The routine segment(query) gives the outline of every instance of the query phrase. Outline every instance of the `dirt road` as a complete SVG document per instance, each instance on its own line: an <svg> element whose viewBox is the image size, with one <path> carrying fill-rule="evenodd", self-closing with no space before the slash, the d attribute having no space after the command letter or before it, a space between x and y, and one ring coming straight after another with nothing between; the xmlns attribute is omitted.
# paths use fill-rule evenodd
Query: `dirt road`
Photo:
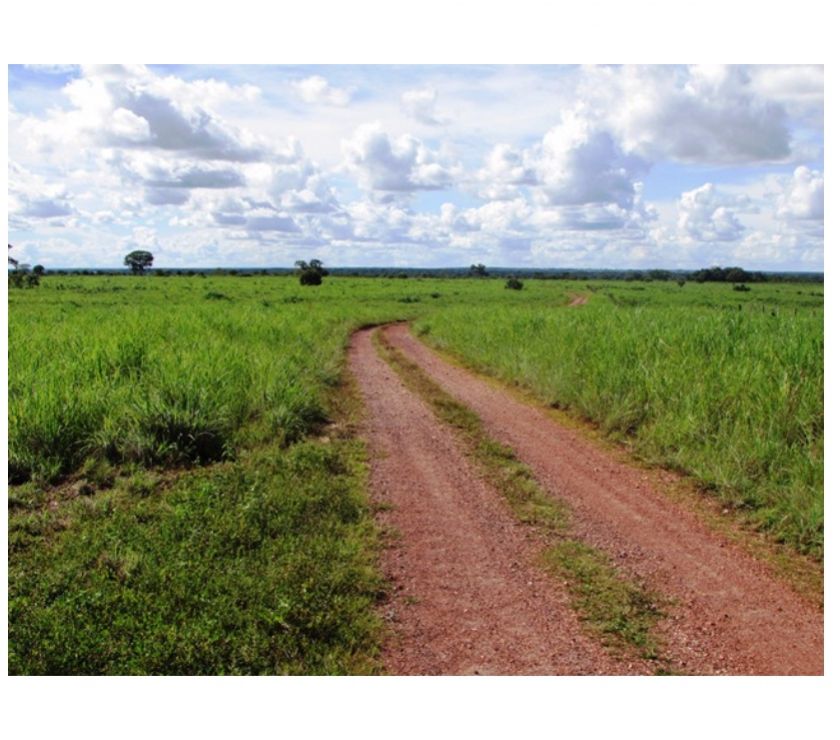
<svg viewBox="0 0 840 740"><path fill-rule="evenodd" d="M597 674L646 672L646 665L612 659L595 641L584 635L560 585L531 564L540 543L529 540L528 529L518 525L496 492L482 481L452 431L440 423L424 403L404 387L397 375L377 354L368 329L354 335L349 354L350 367L358 381L367 410L363 432L372 451L371 478L374 499L383 505L382 525L396 532L395 543L384 551L382 567L395 588L383 612L394 630L384 646L383 661L389 674Z"/></svg>
<svg viewBox="0 0 840 740"><path fill-rule="evenodd" d="M477 413L490 434L511 447L530 468L546 491L565 500L574 512L576 536L609 553L615 561L674 602L662 626L668 654L677 669L704 674L821 674L823 670L823 613L774 578L763 564L753 559L654 488L643 471L621 463L575 431L562 426L543 411L518 400L509 393L448 362L413 337L404 324L386 328L386 339L405 354L451 395ZM425 474L433 488L444 465L441 457L454 443L405 389L391 388L399 382L378 365L366 333L354 341L354 369L362 385L373 422L370 433L374 447L387 455L375 471L375 486L401 510L400 479L412 490ZM481 577L486 567L505 568L506 549L483 551L484 560L476 562L468 544L447 544L448 538L467 539L462 528L474 511L461 512L456 528L435 532L434 542L412 542L412 522L427 517L427 494L419 495L401 515L406 545L413 549L401 558L406 578L422 577L429 549L464 546L463 556L475 564L470 578ZM489 491L477 492L469 475L435 491L436 506L449 507L448 496L482 500L482 527L501 526ZM393 424L404 432L394 438L387 424ZM423 420L424 431L418 436L412 432ZM538 610L539 595L532 594L531 604ZM407 470L402 457L413 459ZM395 417L391 422L383 418L387 413ZM454 459L445 465L460 466Z"/></svg>

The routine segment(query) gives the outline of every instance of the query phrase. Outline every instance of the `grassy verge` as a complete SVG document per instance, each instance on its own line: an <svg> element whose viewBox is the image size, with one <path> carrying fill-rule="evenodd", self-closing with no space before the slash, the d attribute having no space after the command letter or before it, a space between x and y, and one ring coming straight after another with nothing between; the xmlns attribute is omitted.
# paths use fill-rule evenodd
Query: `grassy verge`
<svg viewBox="0 0 840 740"><path fill-rule="evenodd" d="M726 537L751 556L766 563L776 575L818 608L824 608L824 569L822 560L798 551L776 537L770 532L756 527L754 512L730 506L718 497L708 495L708 490L699 482L690 476L644 460L629 442L609 436L594 422L583 417L572 409L560 409L545 405L545 400L533 389L477 369L461 357L439 347L431 348L448 362L481 376L485 382L513 395L521 402L536 407L566 427L572 428L624 464L642 470L655 481L655 486L684 508L693 512L711 529Z"/></svg>
<svg viewBox="0 0 840 740"><path fill-rule="evenodd" d="M568 509L559 501L545 494L526 465L518 461L510 448L498 443L487 434L478 416L446 393L415 364L390 344L377 332L375 336L379 353L398 373L407 386L426 400L441 420L455 428L466 443L471 456L478 464L483 475L503 496L519 520L534 528L547 541L540 562L548 571L564 581L573 598L573 606L583 621L607 647L620 651L630 651L645 659L658 662L665 668L665 661L661 660L654 627L663 614L661 599L618 570L604 553L572 537L570 533Z"/></svg>
<svg viewBox="0 0 840 740"><path fill-rule="evenodd" d="M18 674L375 674L380 628L373 606L384 589L376 568L377 535L365 496L365 450L340 419L333 434L283 447L275 443L243 451L236 460L182 473L141 470L109 480L107 476L79 485L48 489L31 484L15 488L9 504L9 673ZM335 408L352 408L351 392L341 388Z"/></svg>
<svg viewBox="0 0 840 740"><path fill-rule="evenodd" d="M823 552L824 394L824 335L821 297L800 296L788 286L756 286L747 299L729 288L626 285L603 285L581 309L563 310L534 301L518 306L458 306L423 316L415 326L435 346L459 357L473 368L534 392L544 404L566 410L597 424L605 434L629 444L639 459L688 475L729 509L745 514L753 526L796 550L820 561Z"/></svg>

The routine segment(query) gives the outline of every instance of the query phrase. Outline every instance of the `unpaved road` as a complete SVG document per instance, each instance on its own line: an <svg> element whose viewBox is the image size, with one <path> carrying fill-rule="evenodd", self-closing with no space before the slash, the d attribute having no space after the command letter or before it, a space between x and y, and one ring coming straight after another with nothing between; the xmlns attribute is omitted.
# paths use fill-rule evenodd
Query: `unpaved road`
<svg viewBox="0 0 840 740"><path fill-rule="evenodd" d="M823 614L771 575L764 565L753 559L654 488L643 471L621 463L575 431L561 426L549 415L463 369L450 364L411 335L406 325L392 325L385 330L388 341L402 351L452 396L478 413L490 435L513 448L548 493L560 497L573 508L576 536L610 553L614 560L663 595L676 601L661 625L668 655L677 669L702 674L823 674ZM373 417L372 439L375 448L392 455L395 470L377 469L376 486L387 494L400 487L396 478L403 456L412 457L418 467L428 466L432 477L440 468L440 457L451 442L428 416L422 416L418 402L405 390L383 401L384 389L397 382L392 378L385 382L372 356L365 364L359 360L372 354L368 335L359 335L354 345L354 367ZM403 417L402 424L413 427L424 418L423 453L410 449L421 440L405 437L389 440L389 429L376 419L387 412ZM403 567L411 579L424 568L422 548L438 544L429 542L404 555ZM468 477L437 496L489 496L488 492L474 493ZM478 571L509 556L502 550L487 552L488 561L477 565ZM456 528L440 535L446 539L463 537L461 520ZM422 498L405 517L424 516ZM422 471L411 466L410 480L418 481ZM490 503L485 516L494 517ZM406 544L413 539L407 530ZM394 504L400 508L399 493Z"/></svg>
<svg viewBox="0 0 840 740"><path fill-rule="evenodd" d="M405 388L396 373L379 357L372 343L372 330L363 330L353 336L348 361L359 385L367 410L363 431L371 450L371 481L374 499L387 507L380 515L384 526L397 532L394 545L384 550L382 567L393 585L393 594L383 610L393 630L383 649L383 662L388 673L401 675L510 674L605 674L646 672L647 665L616 661L582 631L560 585L531 564L540 544L529 539L528 530L516 522L497 493L480 478L453 432L439 422L422 400Z"/></svg>

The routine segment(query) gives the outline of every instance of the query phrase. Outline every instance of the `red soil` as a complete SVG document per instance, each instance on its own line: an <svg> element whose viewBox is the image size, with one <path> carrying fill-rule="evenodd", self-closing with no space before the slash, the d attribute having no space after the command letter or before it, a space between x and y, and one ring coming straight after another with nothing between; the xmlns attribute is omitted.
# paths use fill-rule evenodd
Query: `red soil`
<svg viewBox="0 0 840 740"><path fill-rule="evenodd" d="M517 523L495 490L481 479L452 430L439 422L423 401L405 388L396 374L377 354L368 329L354 335L348 359L368 410L363 430L371 451L371 478L374 500L384 505L380 515L383 526L397 533L394 544L384 550L382 566L393 587L393 594L382 611L393 629L383 649L383 665L391 674L584 674L637 673L649 670L641 661L619 661L606 654L599 644L581 632L580 625L558 583L532 564L540 547L525 527Z"/></svg>
<svg viewBox="0 0 840 740"><path fill-rule="evenodd" d="M657 489L643 471L617 461L612 455L541 411L443 359L412 336L404 324L386 328L387 340L407 355L452 396L478 413L490 435L512 447L548 492L563 499L572 508L577 536L609 553L616 563L674 602L662 624L662 637L674 666L686 672L708 674L823 674L823 614L771 574L767 566L743 552ZM402 643L389 654L397 672L438 668L444 671L471 668L500 673L525 671L596 672L616 670L591 644L578 636L564 600L545 579L527 569L527 544L491 491L481 484L457 449L456 441L404 387L372 351L369 332L355 336L351 359L371 414L370 442L380 455L374 463L374 487L395 506L391 521L403 532L403 543L390 557L389 570L400 586L421 598L420 607L400 607Z"/></svg>

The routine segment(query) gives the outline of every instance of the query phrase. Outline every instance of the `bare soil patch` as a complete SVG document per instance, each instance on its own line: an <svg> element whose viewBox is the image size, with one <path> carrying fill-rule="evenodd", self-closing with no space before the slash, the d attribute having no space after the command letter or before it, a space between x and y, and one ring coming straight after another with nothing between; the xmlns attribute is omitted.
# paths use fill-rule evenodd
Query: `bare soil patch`
<svg viewBox="0 0 840 740"><path fill-rule="evenodd" d="M396 373L379 357L372 342L372 330L359 331L352 339L348 363L358 382L367 413L361 428L371 451L371 482L374 499L381 506L380 523L393 534L391 545L383 550L382 566L394 589L382 611L391 628L381 656L387 672L404 675L431 674L622 674L648 671L643 661L620 660L608 655L595 640L583 633L561 585L534 564L540 544L518 523L493 489L478 474L452 430L437 420L430 409L403 385Z"/></svg>

